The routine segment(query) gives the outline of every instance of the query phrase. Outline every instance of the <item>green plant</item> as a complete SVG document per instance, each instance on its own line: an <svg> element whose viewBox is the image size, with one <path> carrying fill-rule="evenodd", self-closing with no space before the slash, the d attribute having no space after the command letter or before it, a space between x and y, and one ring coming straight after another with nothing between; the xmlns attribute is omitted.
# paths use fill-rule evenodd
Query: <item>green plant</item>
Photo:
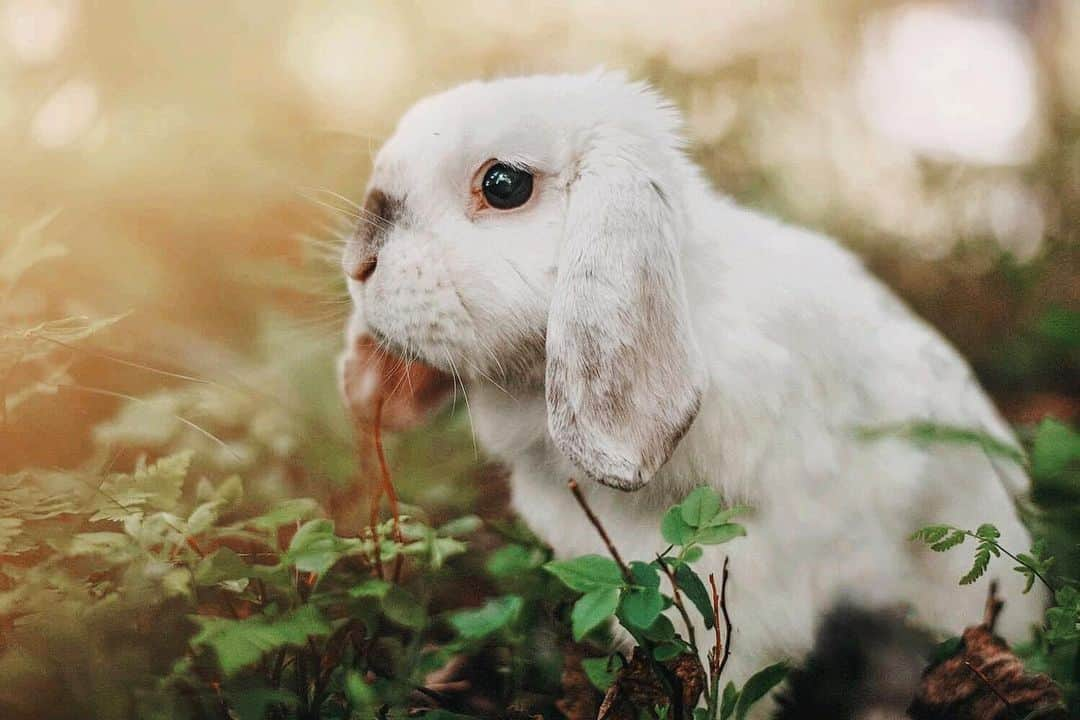
<svg viewBox="0 0 1080 720"><path fill-rule="evenodd" d="M1080 713L1080 577L1071 574L1077 566L1076 525L1080 511L1080 434L1060 422L1045 419L1029 438L1030 454L1021 454L1020 460L1030 472L1033 488L1030 500L1022 508L1036 539L1028 552L1013 552L999 544L1000 533L994 525L985 524L972 531L943 524L922 527L911 538L923 542L936 552L945 552L961 546L970 538L976 542L972 566L959 580L961 585L970 584L985 574L993 558L1005 556L1015 562L1013 569L1026 577L1025 593L1038 581L1052 592L1053 604L1046 612L1044 626L1038 629L1032 642L1017 649L1030 669L1049 674L1062 688L1071 711ZM1064 572L1057 572L1060 565L1051 548L1056 546L1067 556ZM987 441L973 433L963 440L987 447Z"/></svg>
<svg viewBox="0 0 1080 720"><path fill-rule="evenodd" d="M693 716L696 720L742 720L754 704L785 679L789 667L782 661L753 675L740 690L731 681L721 690L723 669L731 651L731 623L724 598L729 574L726 560L719 589L714 574L708 575L709 589L692 565L703 557L703 546L723 544L745 535L745 528L732 520L750 509L742 505L723 509L720 496L710 487L697 488L665 514L660 527L663 539L670 544L651 561L636 560L626 563L573 480L569 487L608 548L610 556L588 555L564 561L550 562L543 567L581 595L575 602L570 616L574 638L580 641L613 618L631 635L674 707L662 706L639 708L657 718ZM704 708L681 707L682 690L674 685L686 682L671 671L671 663L696 664L707 646L709 665ZM618 654L584 661L585 672L598 689L606 691L617 681L619 670L627 663ZM691 614L695 611L715 634L708 646L697 638ZM675 608L687 634L681 635L664 611ZM670 592L660 589L665 578ZM723 636L719 625L722 619L726 631Z"/></svg>

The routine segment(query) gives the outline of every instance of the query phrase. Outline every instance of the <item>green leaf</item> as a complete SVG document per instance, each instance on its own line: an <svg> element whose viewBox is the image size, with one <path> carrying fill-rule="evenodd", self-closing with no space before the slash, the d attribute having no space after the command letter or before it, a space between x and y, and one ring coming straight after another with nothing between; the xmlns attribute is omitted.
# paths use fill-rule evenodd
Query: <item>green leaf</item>
<svg viewBox="0 0 1080 720"><path fill-rule="evenodd" d="M569 588L585 593L602 589L617 589L625 586L625 581L617 564L608 557L592 554L565 561L555 561L547 563L544 568L557 577Z"/></svg>
<svg viewBox="0 0 1080 720"><path fill-rule="evenodd" d="M651 626L643 630L641 633L644 638L653 642L660 643L672 640L676 637L676 632L673 624L667 616L660 614Z"/></svg>
<svg viewBox="0 0 1080 720"><path fill-rule="evenodd" d="M590 682L601 692L606 692L614 682L622 668L623 664L620 655L612 655L607 657L595 658L584 658L581 662L582 668Z"/></svg>
<svg viewBox="0 0 1080 720"><path fill-rule="evenodd" d="M334 524L331 520L315 519L303 524L293 537L283 559L288 564L294 565L300 571L322 574L328 570L346 553L359 547L360 540L353 538L342 538L334 534Z"/></svg>
<svg viewBox="0 0 1080 720"><path fill-rule="evenodd" d="M727 523L720 525L714 525L702 528L698 530L694 538L694 542L704 545L713 545L722 544L739 537L746 536L746 530L742 525L735 523Z"/></svg>
<svg viewBox="0 0 1080 720"><path fill-rule="evenodd" d="M998 439L984 432L963 427L926 421L911 422L859 429L858 434L862 440L874 441L889 437L900 437L918 445L926 446L936 444L976 446L990 457L1002 457L1023 465L1025 461L1024 453L1012 444Z"/></svg>
<svg viewBox="0 0 1080 720"><path fill-rule="evenodd" d="M611 617L615 612L618 606L620 594L619 589L615 587L594 590L582 596L575 604L571 613L571 623L574 640L579 642L591 631Z"/></svg>
<svg viewBox="0 0 1080 720"><path fill-rule="evenodd" d="M947 525L932 525L921 528L911 535L910 540L915 541L922 541L928 544L936 543L944 539L953 528Z"/></svg>
<svg viewBox="0 0 1080 720"><path fill-rule="evenodd" d="M228 675L256 662L266 653L283 646L304 644L309 636L326 636L332 628L313 605L303 605L296 611L280 616L258 615L242 620L235 620L217 617L197 616L192 619L202 628L190 641L196 646L204 646L213 649L223 672Z"/></svg>
<svg viewBox="0 0 1080 720"><path fill-rule="evenodd" d="M987 523L979 526L975 531L975 535L981 539L995 541L1000 538L1000 532L994 525Z"/></svg>
<svg viewBox="0 0 1080 720"><path fill-rule="evenodd" d="M786 662L780 661L757 672L747 680L739 694L735 709L735 720L744 720L752 706L764 697L787 677L790 669Z"/></svg>
<svg viewBox="0 0 1080 720"><path fill-rule="evenodd" d="M1046 339L1056 343L1067 349L1074 350L1080 348L1080 311L1059 307L1051 307L1044 314L1039 322L1039 332Z"/></svg>
<svg viewBox="0 0 1080 720"><path fill-rule="evenodd" d="M269 531L276 531L277 527L307 519L318 512L319 507L317 502L308 498L300 498L285 501L277 504L274 509L262 515L248 520L246 524L260 530Z"/></svg>
<svg viewBox="0 0 1080 720"><path fill-rule="evenodd" d="M427 613L424 607L408 592L397 585L391 585L383 599L382 609L385 616L394 623L404 627L416 630L422 630L427 625Z"/></svg>
<svg viewBox="0 0 1080 720"><path fill-rule="evenodd" d="M706 629L711 629L715 623L715 619L711 596L700 577L687 564L680 564L675 570L674 574L678 586L691 601L705 620Z"/></svg>
<svg viewBox="0 0 1080 720"><path fill-rule="evenodd" d="M694 545L686 549L682 556L682 563L692 563L696 562L702 558L705 550L699 546Z"/></svg>
<svg viewBox="0 0 1080 720"><path fill-rule="evenodd" d="M1064 474L1070 465L1080 462L1080 434L1064 424L1052 419L1046 419L1039 426L1036 432L1032 453L1032 473L1037 481L1053 480Z"/></svg>
<svg viewBox="0 0 1080 720"><path fill-rule="evenodd" d="M476 515L467 515L452 520L439 527L437 533L443 537L454 537L471 534L477 531L483 525L483 521Z"/></svg>
<svg viewBox="0 0 1080 720"><path fill-rule="evenodd" d="M959 579L959 585L965 585L972 584L985 574L988 568L991 555L991 546L985 543L980 543L974 557L973 564L970 570Z"/></svg>
<svg viewBox="0 0 1080 720"><path fill-rule="evenodd" d="M290 708L295 707L298 703L298 698L293 692L283 689L276 689L268 687L245 687L238 690L231 690L226 693L229 707L239 720L264 720L267 710L273 707L283 705Z"/></svg>
<svg viewBox="0 0 1080 720"><path fill-rule="evenodd" d="M645 588L631 588L622 594L621 617L632 626L643 629L650 627L663 610L664 604L663 597L657 588L649 587Z"/></svg>
<svg viewBox="0 0 1080 720"><path fill-rule="evenodd" d="M350 670L346 673L344 686L346 697L352 709L362 715L366 715L378 704L378 696L372 685L366 682L361 674L354 670Z"/></svg>
<svg viewBox="0 0 1080 720"><path fill-rule="evenodd" d="M352 587L348 591L349 596L353 598L374 598L381 599L385 597L393 586L389 582L379 579L372 578L365 581L356 586Z"/></svg>
<svg viewBox="0 0 1080 720"><path fill-rule="evenodd" d="M720 510L721 502L719 494L711 487L703 486L695 489L687 496L679 506L680 514L684 522L691 527L699 528L710 524Z"/></svg>
<svg viewBox="0 0 1080 720"><path fill-rule="evenodd" d="M653 654L654 659L659 662L665 662L681 655L685 652L685 645L679 642L666 642L659 645L654 649Z"/></svg>
<svg viewBox="0 0 1080 720"><path fill-rule="evenodd" d="M695 529L684 521L679 505L668 510L661 522L661 532L664 540L673 545L684 546L692 542Z"/></svg>
<svg viewBox="0 0 1080 720"><path fill-rule="evenodd" d="M450 616L449 622L462 637L468 639L477 639L486 637L500 630L510 624L519 616L524 603L521 597L513 595L488 600L482 608L471 610L465 610L459 611Z"/></svg>
<svg viewBox="0 0 1080 720"><path fill-rule="evenodd" d="M632 575L636 584L649 588L659 588L661 582L658 567L653 563L647 563L639 561L632 561L629 566Z"/></svg>
<svg viewBox="0 0 1080 720"><path fill-rule="evenodd" d="M194 580L197 585L206 586L213 585L220 582L252 577L253 575L251 567L234 551L227 547L222 547L210 555L200 560L194 571Z"/></svg>
<svg viewBox="0 0 1080 720"><path fill-rule="evenodd" d="M516 544L511 544L497 550L489 557L485 567L488 573L495 577L509 577L524 574L538 567L542 564L544 556L540 550Z"/></svg>
<svg viewBox="0 0 1080 720"><path fill-rule="evenodd" d="M955 530L944 539L930 545L930 549L936 552L944 552L963 543L967 536L962 530Z"/></svg>
<svg viewBox="0 0 1080 720"><path fill-rule="evenodd" d="M739 697L739 693L733 682L728 681L724 689L722 695L719 715L721 720L728 720L734 712Z"/></svg>

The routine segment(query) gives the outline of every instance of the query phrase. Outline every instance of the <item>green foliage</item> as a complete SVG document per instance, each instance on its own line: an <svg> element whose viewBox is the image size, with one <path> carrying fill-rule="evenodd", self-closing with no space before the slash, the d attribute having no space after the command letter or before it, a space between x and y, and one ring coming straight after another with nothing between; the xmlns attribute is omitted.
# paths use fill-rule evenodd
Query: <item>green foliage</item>
<svg viewBox="0 0 1080 720"><path fill-rule="evenodd" d="M714 600L692 565L703 556L702 546L723 544L746 534L744 527L730 520L750 510L742 505L724 509L720 495L710 487L700 487L691 492L682 502L668 510L661 521L661 534L670 546L651 561L634 560L622 568L615 560L599 555L587 555L570 560L547 563L544 568L572 590L583 593L572 606L571 617L574 639L580 639L613 618L633 637L652 663L667 663L687 653L697 659L705 654L695 639L690 612L697 611L710 629L717 622ZM722 720L733 716L741 719L787 675L787 664L781 663L765 669L751 677L740 692L730 682L721 697L719 673L711 673L705 699L707 705L694 711L695 720ZM602 690L611 686L622 663L619 655L583 660L582 666L593 685ZM664 611L676 606L688 634L682 637ZM498 559L497 565L524 560L524 554L514 549ZM667 718L671 706L638 709L644 714ZM668 576L671 595L662 590L662 576ZM722 648L712 648L710 652L721 652Z"/></svg>
<svg viewBox="0 0 1080 720"><path fill-rule="evenodd" d="M1030 466L1033 482L1034 506L1027 507L1027 515L1036 537L1030 551L1013 553L999 544L1000 534L994 525L984 524L973 531L946 525L932 525L920 529L911 537L938 552L953 550L970 538L976 541L972 567L959 580L961 585L970 584L985 574L993 558L1004 555L1015 561L1013 569L1025 577L1024 593L1029 592L1037 581L1053 591L1054 603L1046 612L1045 623L1031 644L1019 649L1030 669L1049 673L1064 689L1067 701L1072 711L1080 711L1080 593L1077 589L1080 579L1070 574L1053 574L1060 566L1050 547L1055 538L1065 552L1075 552L1075 532L1069 524L1078 522L1075 512L1066 513L1063 518L1052 505L1049 513L1040 504L1048 497L1080 509L1080 476L1076 473L1080 460L1080 436L1070 428L1053 420L1046 420L1038 427L1031 441ZM1061 537L1074 538L1072 547L1061 541ZM1066 565L1066 570L1077 567L1073 562Z"/></svg>

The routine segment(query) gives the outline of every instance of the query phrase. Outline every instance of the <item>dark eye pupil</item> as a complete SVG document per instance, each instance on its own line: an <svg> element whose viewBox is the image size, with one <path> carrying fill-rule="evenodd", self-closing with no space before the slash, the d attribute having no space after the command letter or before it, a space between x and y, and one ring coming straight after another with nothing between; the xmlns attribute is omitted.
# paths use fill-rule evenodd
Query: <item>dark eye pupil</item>
<svg viewBox="0 0 1080 720"><path fill-rule="evenodd" d="M482 179L482 191L487 202L496 209L508 209L520 206L526 202L531 195L533 187L533 176L528 171L512 167L503 163L496 163L489 168Z"/></svg>

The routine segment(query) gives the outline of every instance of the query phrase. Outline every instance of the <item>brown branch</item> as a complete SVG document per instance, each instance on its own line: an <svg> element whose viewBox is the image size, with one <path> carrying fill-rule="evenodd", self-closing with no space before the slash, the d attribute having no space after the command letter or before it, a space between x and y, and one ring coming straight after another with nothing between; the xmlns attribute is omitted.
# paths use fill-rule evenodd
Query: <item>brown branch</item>
<svg viewBox="0 0 1080 720"><path fill-rule="evenodd" d="M729 558L725 557L722 573L721 587L718 593L714 574L710 573L709 579L712 590L714 613L715 644L713 650L710 654L710 669L714 682L718 682L731 654L732 626L727 606L726 594L729 575ZM719 620L722 615L725 626L725 637L721 642Z"/></svg>
<svg viewBox="0 0 1080 720"><path fill-rule="evenodd" d="M695 631L691 620L685 606L674 574L663 560L660 555L657 555L657 562L669 580L673 591L673 601L683 620L687 629L689 641L691 645L696 651L697 647Z"/></svg>
<svg viewBox="0 0 1080 720"><path fill-rule="evenodd" d="M568 486L577 501L594 527L600 535L610 554L619 567L628 583L633 584L634 578L600 521L586 501L576 481L572 477L568 482Z"/></svg>
<svg viewBox="0 0 1080 720"><path fill-rule="evenodd" d="M989 585L982 624L992 633L997 619L1004 605L1004 601L997 597L998 584L997 580L992 580Z"/></svg>

